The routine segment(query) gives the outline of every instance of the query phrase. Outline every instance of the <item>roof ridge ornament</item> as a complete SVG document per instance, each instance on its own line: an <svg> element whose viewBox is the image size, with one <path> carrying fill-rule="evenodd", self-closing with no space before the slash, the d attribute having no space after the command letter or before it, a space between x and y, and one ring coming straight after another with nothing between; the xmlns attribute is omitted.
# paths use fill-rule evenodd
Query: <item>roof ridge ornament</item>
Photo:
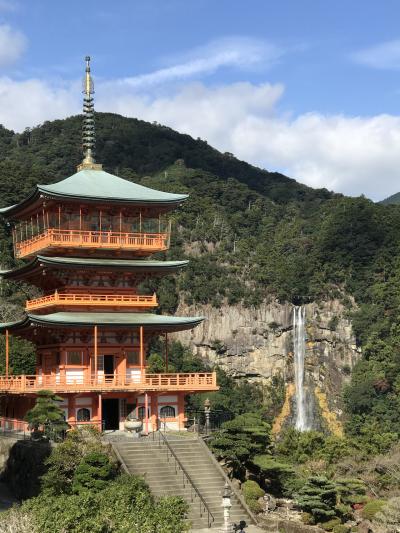
<svg viewBox="0 0 400 533"><path fill-rule="evenodd" d="M83 110L82 139L82 143L84 158L81 164L77 168L78 171L90 169L93 170L102 170L102 165L94 162L95 134L94 100L92 96L94 93L94 84L90 72L90 56L85 56L86 66L86 71L83 83Z"/></svg>

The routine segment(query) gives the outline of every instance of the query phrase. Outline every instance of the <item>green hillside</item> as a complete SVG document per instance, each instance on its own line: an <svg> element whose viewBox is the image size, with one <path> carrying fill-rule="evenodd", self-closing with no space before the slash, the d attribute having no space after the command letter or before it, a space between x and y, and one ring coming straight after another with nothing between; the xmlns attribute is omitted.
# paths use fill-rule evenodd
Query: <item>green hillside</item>
<svg viewBox="0 0 400 533"><path fill-rule="evenodd" d="M210 303L218 307L224 300L231 304L241 302L248 306L257 306L263 299L276 298L296 304L336 296L347 302L353 295L360 309L353 317L354 328L365 355L355 370L352 385L346 394L350 433L363 436L370 431L400 435L400 304L400 207L375 204L364 198L348 198L321 190L314 190L280 174L264 171L236 159L230 154L221 154L206 143L178 133L168 128L110 114L97 114L97 159L102 162L106 170L126 178L167 191L190 192L190 199L174 216L175 223L174 240L168 258L191 257L190 267L177 279L162 280L159 291L163 311L174 311L180 292L188 302ZM72 174L80 160L80 117L49 122L18 135L3 128L0 132L0 193L2 206L12 204L25 197L35 183L51 183ZM18 305L26 295L26 287L3 287L1 307L4 319L11 305ZM3 266L13 264L8 226L2 225L0 257Z"/></svg>
<svg viewBox="0 0 400 533"><path fill-rule="evenodd" d="M400 192L392 195L381 201L380 203L384 205L395 205L400 204Z"/></svg>

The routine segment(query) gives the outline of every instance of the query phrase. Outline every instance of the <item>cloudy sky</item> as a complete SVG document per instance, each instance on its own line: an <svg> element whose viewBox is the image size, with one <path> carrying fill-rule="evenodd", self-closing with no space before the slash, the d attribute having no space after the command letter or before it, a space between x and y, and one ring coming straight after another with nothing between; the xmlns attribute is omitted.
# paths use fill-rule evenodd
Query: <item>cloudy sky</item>
<svg viewBox="0 0 400 533"><path fill-rule="evenodd" d="M278 0L67 0L0 0L0 123L16 132L52 119L79 113L81 104L81 83L84 55L91 55L96 91L96 109L158 122L207 141L217 148L269 170L278 170L304 183L353 195L363 194L377 201L400 190L400 2L396 0Z"/></svg>

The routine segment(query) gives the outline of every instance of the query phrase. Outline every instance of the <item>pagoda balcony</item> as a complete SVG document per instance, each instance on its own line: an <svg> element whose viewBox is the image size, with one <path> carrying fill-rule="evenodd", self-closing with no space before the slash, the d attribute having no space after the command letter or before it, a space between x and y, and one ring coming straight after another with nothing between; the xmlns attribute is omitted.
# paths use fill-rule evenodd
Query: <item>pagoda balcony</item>
<svg viewBox="0 0 400 533"><path fill-rule="evenodd" d="M158 306L156 294L150 295L129 295L107 294L82 294L60 293L56 291L54 294L49 295L26 301L26 310L29 311L58 306L63 307L67 306L80 307L91 307L108 308L112 307L123 308L153 308Z"/></svg>
<svg viewBox="0 0 400 533"><path fill-rule="evenodd" d="M98 231L76 230L48 228L41 233L28 239L15 243L15 255L17 258L30 257L40 252L42 253L51 249L76 248L95 251L96 249L118 251L132 251L136 252L140 255L144 255L167 250L169 246L169 233L137 233L106 231Z"/></svg>
<svg viewBox="0 0 400 533"><path fill-rule="evenodd" d="M32 375L0 376L0 393L10 393L17 394L36 393L40 390L46 389L59 393L104 392L149 392L153 391L174 392L185 392L218 391L215 371L208 373L174 373L133 375L117 374L111 375L85 376L75 379L70 376L61 374L51 375Z"/></svg>

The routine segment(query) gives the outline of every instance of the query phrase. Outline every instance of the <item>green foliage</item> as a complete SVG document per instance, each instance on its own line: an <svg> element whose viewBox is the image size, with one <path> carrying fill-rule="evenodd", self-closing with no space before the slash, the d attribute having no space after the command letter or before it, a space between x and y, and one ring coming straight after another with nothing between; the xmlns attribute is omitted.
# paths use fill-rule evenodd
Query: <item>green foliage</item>
<svg viewBox="0 0 400 533"><path fill-rule="evenodd" d="M351 505L363 503L367 501L366 492L366 488L365 484L362 480L358 479L348 478L339 478L335 479L336 489L338 493L339 501L346 505Z"/></svg>
<svg viewBox="0 0 400 533"><path fill-rule="evenodd" d="M9 374L19 375L24 374L31 375L35 373L36 369L36 352L33 344L25 340L15 336L9 335ZM5 372L5 335L0 335L0 372L3 376ZM10 321L14 319L14 317L10 317Z"/></svg>
<svg viewBox="0 0 400 533"><path fill-rule="evenodd" d="M85 491L96 492L105 488L107 484L107 482L116 477L117 471L115 462L112 462L107 454L92 451L84 456L78 466L76 467L72 483L72 492L79 494Z"/></svg>
<svg viewBox="0 0 400 533"><path fill-rule="evenodd" d="M365 504L361 512L363 518L365 519L372 520L374 519L376 514L380 512L383 509L387 502L385 500L379 499L372 499Z"/></svg>
<svg viewBox="0 0 400 533"><path fill-rule="evenodd" d="M384 451L400 434L400 258L400 207L396 205L378 205L364 198L349 198L304 186L280 174L261 170L215 150L204 141L179 134L169 128L111 114L97 113L97 156L107 170L120 176L161 190L190 193L190 199L173 215L174 227L171 249L159 258L182 259L184 249L191 263L178 277L151 281L149 289L158 290L162 312L176 310L179 294L187 304L204 303L215 305L242 303L250 307L272 298L298 303L334 297L349 302L353 296L358 306L351 316L358 344L363 348L364 359L357 365L345 394L348 435L360 439L368 454ZM81 156L79 146L81 117L48 122L19 134L0 127L0 188L4 205L14 204L26 197L36 183L52 183L74 173ZM236 390L237 398L231 402L228 395L222 393L216 398L220 406L233 414L259 410L263 403L255 399L255 389ZM3 283L0 311L3 322L20 315L23 296L27 289L21 285ZM12 373L32 373L34 365L33 349L16 342L10 357ZM0 258L3 265L14 266L9 227L5 224L0 227ZM279 402L264 403L266 415L271 419ZM162 371L162 361L152 360L156 371ZM0 347L0 372L4 365L4 350ZM251 405L244 407L245 392L250 394ZM181 368L197 363L183 359ZM335 329L338 321L333 317L328 327ZM172 353L171 370L175 364ZM271 323L270 331L277 326Z"/></svg>
<svg viewBox="0 0 400 533"><path fill-rule="evenodd" d="M83 462L86 456L103 455L107 452L109 464L115 465L115 461L112 456L110 450L102 444L100 434L96 429L85 428L71 431L67 434L65 441L57 445L53 450L46 462L48 469L46 473L42 478L42 483L43 493L50 496L56 496L62 494L72 494L76 471ZM111 468L114 470L115 466Z"/></svg>
<svg viewBox="0 0 400 533"><path fill-rule="evenodd" d="M335 533L348 533L350 530L351 529L347 526L343 524L337 524L333 527L332 532Z"/></svg>
<svg viewBox="0 0 400 533"><path fill-rule="evenodd" d="M64 419L64 411L56 404L62 401L62 398L58 397L54 392L47 390L41 390L37 392L36 405L26 413L25 418L31 428L36 430L40 428L40 427L49 428L56 433L63 431L68 427Z"/></svg>
<svg viewBox="0 0 400 533"><path fill-rule="evenodd" d="M252 480L246 480L241 486L242 491L246 502L252 512L257 513L262 511L262 507L258 501L258 499L264 496L265 492L259 485L256 481Z"/></svg>
<svg viewBox="0 0 400 533"><path fill-rule="evenodd" d="M332 519L324 521L322 521L320 525L327 531L333 531L334 529L335 528L340 526L341 524L340 519L338 518L332 518Z"/></svg>
<svg viewBox="0 0 400 533"><path fill-rule="evenodd" d="M251 462L254 468L255 468L263 482L268 488L268 490L278 495L291 496L295 488L298 488L296 481L301 485L305 482L300 478L296 480L295 472L291 464L280 461L272 456L266 454L254 455Z"/></svg>
<svg viewBox="0 0 400 533"><path fill-rule="evenodd" d="M239 477L243 476L244 472L245 466L255 454L265 451L270 441L270 426L257 415L252 412L236 416L233 420L224 423L221 430L213 434L209 442L209 446L219 459L224 459L228 467L231 468L234 475Z"/></svg>
<svg viewBox="0 0 400 533"><path fill-rule="evenodd" d="M185 531L184 515L188 506L179 498L161 498L158 502L154 501L147 486L143 480L134 476L122 475L106 484L102 490L95 492L88 490L80 494L53 496L43 495L33 498L22 505L21 511L30 513L33 517L37 532L46 533L52 533L56 531L67 531L73 533L85 533L89 531L93 533L177 533Z"/></svg>
<svg viewBox="0 0 400 533"><path fill-rule="evenodd" d="M330 481L325 476L312 476L299 491L297 495L297 504L301 510L312 514L316 522L325 522L324 527L326 527L326 521L336 516L335 508L337 501L337 494L335 484ZM340 524L340 519L335 522ZM335 524L333 524L332 529Z"/></svg>

